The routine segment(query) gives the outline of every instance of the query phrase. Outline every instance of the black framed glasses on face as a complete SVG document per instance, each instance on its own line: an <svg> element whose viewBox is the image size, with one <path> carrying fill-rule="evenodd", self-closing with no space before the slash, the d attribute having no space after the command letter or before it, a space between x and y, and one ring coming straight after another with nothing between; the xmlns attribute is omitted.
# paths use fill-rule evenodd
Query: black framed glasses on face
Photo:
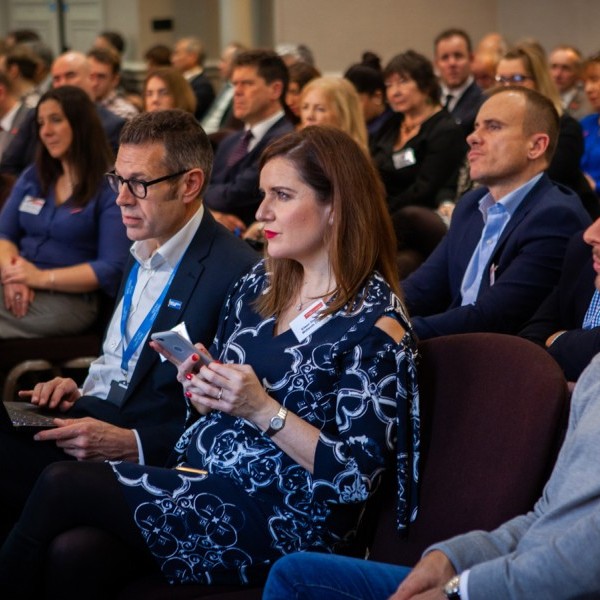
<svg viewBox="0 0 600 600"><path fill-rule="evenodd" d="M496 75L494 79L495 79L496 83L503 85L517 85L524 82L528 80L533 80L533 77L525 75L519 74L515 74L510 76L504 76Z"/></svg>
<svg viewBox="0 0 600 600"><path fill-rule="evenodd" d="M123 185L127 185L129 192L135 197L139 199L145 199L147 195L147 188L153 185L179 176L189 171L189 169L184 169L184 170L174 173L149 181L138 180L134 178L125 179L113 171L104 174L107 180L111 189L118 194L121 192Z"/></svg>

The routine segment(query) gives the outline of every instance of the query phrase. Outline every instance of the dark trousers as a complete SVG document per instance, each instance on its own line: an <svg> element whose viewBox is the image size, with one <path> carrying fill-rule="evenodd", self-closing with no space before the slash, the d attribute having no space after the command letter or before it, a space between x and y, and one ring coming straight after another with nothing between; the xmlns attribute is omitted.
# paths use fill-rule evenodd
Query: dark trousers
<svg viewBox="0 0 600 600"><path fill-rule="evenodd" d="M61 449L56 446L55 442L36 442L30 434L10 432L0 432L0 543L2 542L18 518L37 479L46 466L57 461L74 460Z"/></svg>

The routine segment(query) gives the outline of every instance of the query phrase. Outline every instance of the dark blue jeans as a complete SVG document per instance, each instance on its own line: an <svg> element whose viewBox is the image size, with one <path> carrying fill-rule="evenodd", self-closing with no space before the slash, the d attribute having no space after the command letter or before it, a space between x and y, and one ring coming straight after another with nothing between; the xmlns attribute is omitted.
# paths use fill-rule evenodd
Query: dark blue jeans
<svg viewBox="0 0 600 600"><path fill-rule="evenodd" d="M409 574L410 568L335 555L316 553L294 553L277 561L270 572L263 596L264 600L387 600L396 590L401 581Z"/></svg>

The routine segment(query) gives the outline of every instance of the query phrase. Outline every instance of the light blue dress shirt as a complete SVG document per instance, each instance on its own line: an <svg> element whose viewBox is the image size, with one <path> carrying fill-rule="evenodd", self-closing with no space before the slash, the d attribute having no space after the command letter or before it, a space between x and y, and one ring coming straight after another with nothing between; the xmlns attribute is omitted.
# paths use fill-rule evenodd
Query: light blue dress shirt
<svg viewBox="0 0 600 600"><path fill-rule="evenodd" d="M504 229L526 196L542 176L542 172L531 179L496 202L490 193L486 194L479 202L479 209L482 214L485 223L480 240L471 258L464 275L461 286L462 306L475 304L479 291L482 279L486 275L485 271ZM491 264L489 268L490 285L494 285L496 265Z"/></svg>

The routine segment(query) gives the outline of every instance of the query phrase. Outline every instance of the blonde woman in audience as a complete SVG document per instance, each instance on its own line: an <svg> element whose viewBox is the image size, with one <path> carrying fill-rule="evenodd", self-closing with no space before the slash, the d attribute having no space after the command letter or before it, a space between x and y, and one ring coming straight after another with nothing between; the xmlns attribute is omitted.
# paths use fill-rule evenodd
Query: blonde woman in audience
<svg viewBox="0 0 600 600"><path fill-rule="evenodd" d="M348 81L340 77L329 76L314 78L303 87L300 105L300 122L298 130L313 125L328 125L345 132L356 141L363 150L368 154L367 131L358 95L353 85ZM259 245L264 243L263 229L264 223L256 221L250 225L244 233L243 238Z"/></svg>
<svg viewBox="0 0 600 600"><path fill-rule="evenodd" d="M340 77L327 76L314 79L307 83L303 89L300 105L301 128L312 125L329 125L341 130L351 136L363 149L368 150L367 131L359 97L353 85L347 80Z"/></svg>
<svg viewBox="0 0 600 600"><path fill-rule="evenodd" d="M552 102L560 116L558 142L554 156L547 170L548 176L554 181L570 188L579 196L584 206L593 219L600 217L600 207L597 199L580 167L580 163L584 150L584 143L582 129L578 121L564 111L558 91L551 77L548 65L543 48L537 42L524 42L508 50L498 64L496 74L496 83L503 86L514 85L532 89L544 95Z"/></svg>
<svg viewBox="0 0 600 600"><path fill-rule="evenodd" d="M196 106L196 98L192 89L181 73L171 67L163 67L151 71L146 78L143 88L144 110L149 111L176 109L181 109L187 112L194 114Z"/></svg>

